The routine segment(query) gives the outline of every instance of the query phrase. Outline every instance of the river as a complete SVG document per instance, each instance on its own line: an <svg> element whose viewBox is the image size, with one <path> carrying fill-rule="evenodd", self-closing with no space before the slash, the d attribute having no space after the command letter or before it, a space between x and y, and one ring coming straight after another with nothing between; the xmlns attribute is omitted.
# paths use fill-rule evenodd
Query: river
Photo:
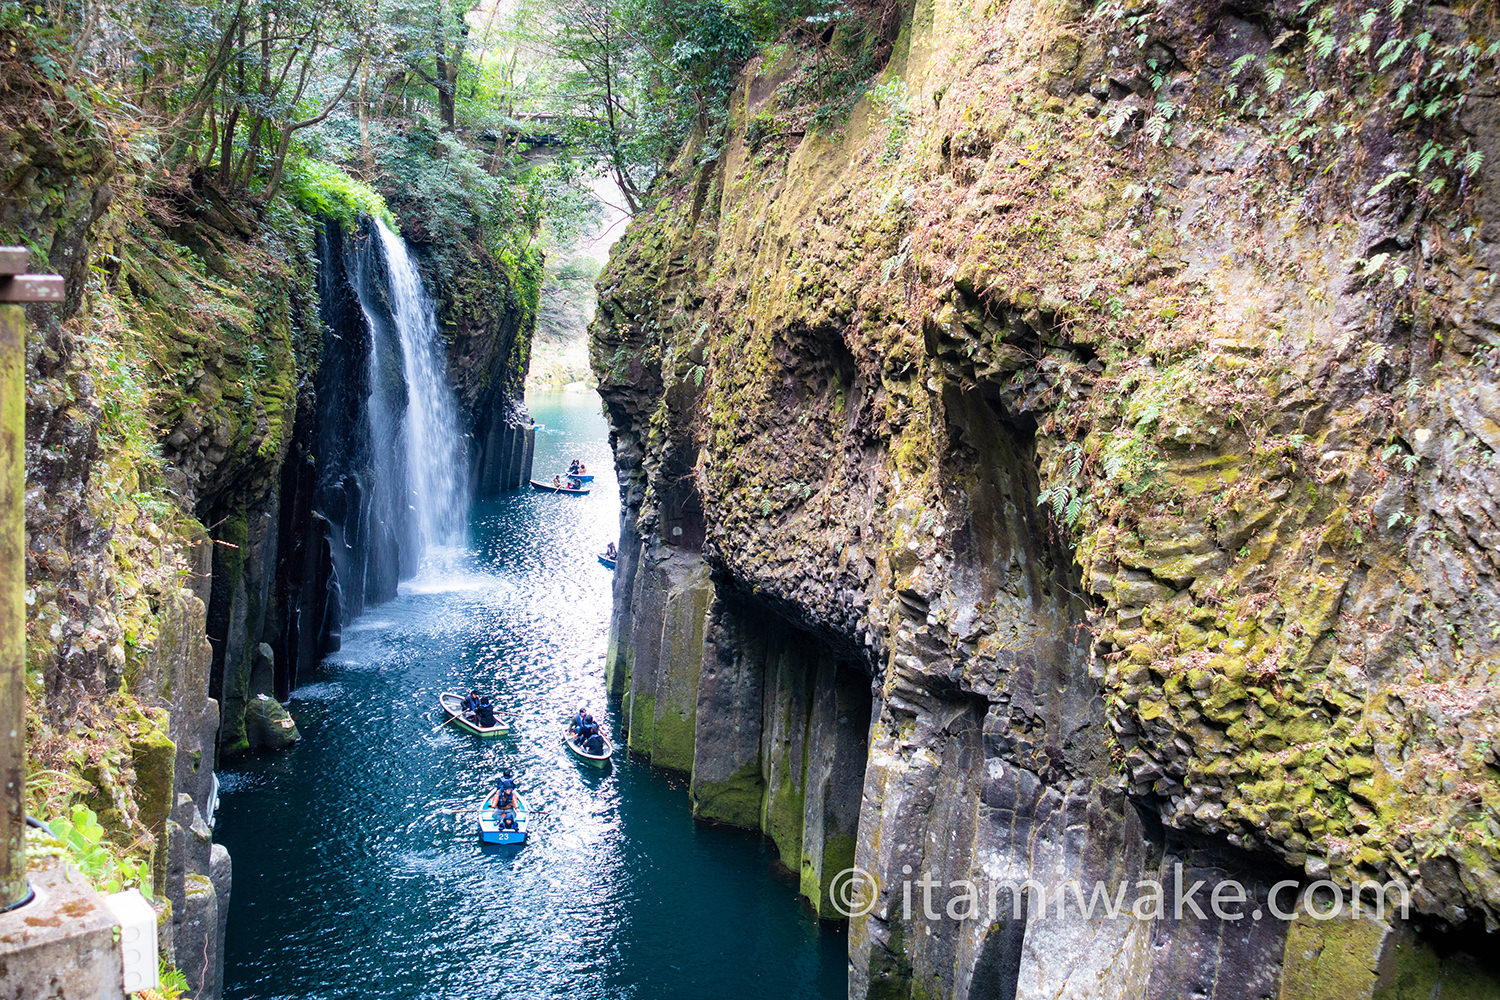
<svg viewBox="0 0 1500 1000"><path fill-rule="evenodd" d="M804 915L794 883L774 872L774 854L756 835L692 823L684 781L617 755L612 769L600 774L571 759L559 741L565 718L581 703L604 709L602 660L610 606L610 574L595 558L618 531L618 495L598 397L590 392L533 394L527 402L539 424L534 470L545 479L579 456L597 477L589 497L563 497L529 491L476 505L466 542L344 630L344 645L289 702L304 739L282 755L241 758L225 769L216 836L233 854L234 874L226 947L226 998L355 998L669 998L677 1000L836 998L846 994L846 937ZM480 849L471 818L442 811L469 804L503 766L513 768L534 815L530 844L518 849ZM483 743L436 724L435 695L472 686L491 691L515 724L508 738Z"/></svg>

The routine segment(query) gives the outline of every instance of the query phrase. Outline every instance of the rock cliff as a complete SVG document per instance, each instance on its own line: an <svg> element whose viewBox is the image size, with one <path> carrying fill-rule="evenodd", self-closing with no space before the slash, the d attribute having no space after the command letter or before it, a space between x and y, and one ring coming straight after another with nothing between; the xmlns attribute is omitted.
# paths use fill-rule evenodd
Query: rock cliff
<svg viewBox="0 0 1500 1000"><path fill-rule="evenodd" d="M395 532L398 518L371 511L358 487L371 459L355 431L370 391L368 365L359 350L372 334L345 268L363 252L356 227L310 217L288 202L232 202L203 180L156 179L144 154L90 113L88 89L62 85L44 72L49 57L25 31L0 29L0 243L28 245L36 261L67 278L66 304L29 310L26 419L27 647L31 811L56 818L78 803L96 811L116 855L144 861L162 918L164 956L183 972L193 997L216 998L229 887L229 855L211 840L219 756L295 740L296 726L276 702L338 642L339 627L365 605L393 594L400 563L371 554ZM490 296L440 289L452 369L458 371L483 491L507 488L519 479L528 422L519 401L537 292L521 272L475 252L453 280Z"/></svg>
<svg viewBox="0 0 1500 1000"><path fill-rule="evenodd" d="M820 915L833 913L832 876L852 860L879 880L872 908L850 921L852 997L1483 997L1500 988L1483 962L1500 918L1500 776L1495 755L1496 346L1500 341L1500 124L1492 7L1158 3L1086 5L1068 0L920 1L899 16L777 46L742 73L723 140L691 142L604 272L592 345L626 494L608 669L635 751L690 774L695 814L767 832ZM1014 901L1013 887L1101 886L1137 901L1142 881L1240 883L1260 909L1283 878L1307 904L1294 920L1108 919L1037 907L1036 894L978 918L903 912L903 883L925 875ZM1410 895L1411 917L1328 916L1313 900L1376 882Z"/></svg>

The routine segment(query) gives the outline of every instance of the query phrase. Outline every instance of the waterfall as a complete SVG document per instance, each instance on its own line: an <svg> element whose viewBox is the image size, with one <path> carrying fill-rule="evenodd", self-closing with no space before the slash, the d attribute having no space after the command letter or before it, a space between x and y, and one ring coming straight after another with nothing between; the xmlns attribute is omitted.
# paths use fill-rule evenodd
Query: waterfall
<svg viewBox="0 0 1500 1000"><path fill-rule="evenodd" d="M377 218L374 223L384 254L391 316L399 344L405 388L404 406L397 441L409 527L407 537L415 543L414 564L436 549L460 543L466 522L468 502L468 449L459 417L456 397L446 378L443 347L434 307L402 238ZM372 405L379 405L379 337L371 337Z"/></svg>

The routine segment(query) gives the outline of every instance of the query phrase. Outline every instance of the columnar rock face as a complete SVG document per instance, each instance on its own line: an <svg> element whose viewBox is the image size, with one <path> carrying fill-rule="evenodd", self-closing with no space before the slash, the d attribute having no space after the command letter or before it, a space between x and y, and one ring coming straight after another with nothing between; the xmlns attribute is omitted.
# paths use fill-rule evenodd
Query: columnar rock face
<svg viewBox="0 0 1500 1000"><path fill-rule="evenodd" d="M1494 759L1496 483L1490 385L1500 327L1500 132L1492 26L1448 8L1236 7L1164 0L1130 9L1038 0L920 1L902 19L779 48L742 74L722 143L691 143L617 248L602 280L592 346L626 494L608 667L638 751L687 767L698 816L766 830L821 911L840 852L823 830L850 830L853 858L879 885L849 927L853 997L1480 997L1500 992L1500 981L1462 951L1486 952L1500 916L1500 787ZM1373 882L1411 898L1410 920L1319 910L1320 878L1345 894ZM850 105L825 100L828 66L875 66L871 89ZM1056 902L1073 884L1121 900L1122 918ZM1196 915L1214 890L1247 894L1240 921ZM844 795L851 768L863 790L853 822ZM949 883L972 884L982 905L969 912ZM935 879L934 913L924 913L921 877ZM852 741L842 720L869 718L869 731ZM808 804L823 782L822 820Z"/></svg>

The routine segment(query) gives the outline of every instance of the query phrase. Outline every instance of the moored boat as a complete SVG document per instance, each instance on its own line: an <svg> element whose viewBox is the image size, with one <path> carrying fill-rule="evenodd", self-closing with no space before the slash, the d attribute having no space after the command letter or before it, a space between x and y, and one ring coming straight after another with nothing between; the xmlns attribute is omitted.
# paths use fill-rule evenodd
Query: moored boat
<svg viewBox="0 0 1500 1000"><path fill-rule="evenodd" d="M606 766L610 764L614 747L610 737L601 731L600 735L603 742L602 752L592 754L587 748L576 741L572 733L565 733L564 742L570 752L580 759L596 766Z"/></svg>
<svg viewBox="0 0 1500 1000"><path fill-rule="evenodd" d="M589 489L577 487L559 487L550 483L541 482L534 480L530 480L530 484L532 488L540 491L563 494L574 495L587 495L590 491Z"/></svg>
<svg viewBox="0 0 1500 1000"><path fill-rule="evenodd" d="M523 798L517 793L515 810L516 822L514 830L502 829L500 818L501 810L491 807L488 803L492 793L487 793L480 801L478 812L478 831L481 842L488 844L521 844L526 841L529 830L529 817Z"/></svg>
<svg viewBox="0 0 1500 1000"><path fill-rule="evenodd" d="M508 719L496 715L494 726L483 726L475 719L471 719L463 707L463 699L460 695L449 692L439 694L439 702L443 711L451 720L454 727L470 734L484 738L492 738L509 733L510 723Z"/></svg>

